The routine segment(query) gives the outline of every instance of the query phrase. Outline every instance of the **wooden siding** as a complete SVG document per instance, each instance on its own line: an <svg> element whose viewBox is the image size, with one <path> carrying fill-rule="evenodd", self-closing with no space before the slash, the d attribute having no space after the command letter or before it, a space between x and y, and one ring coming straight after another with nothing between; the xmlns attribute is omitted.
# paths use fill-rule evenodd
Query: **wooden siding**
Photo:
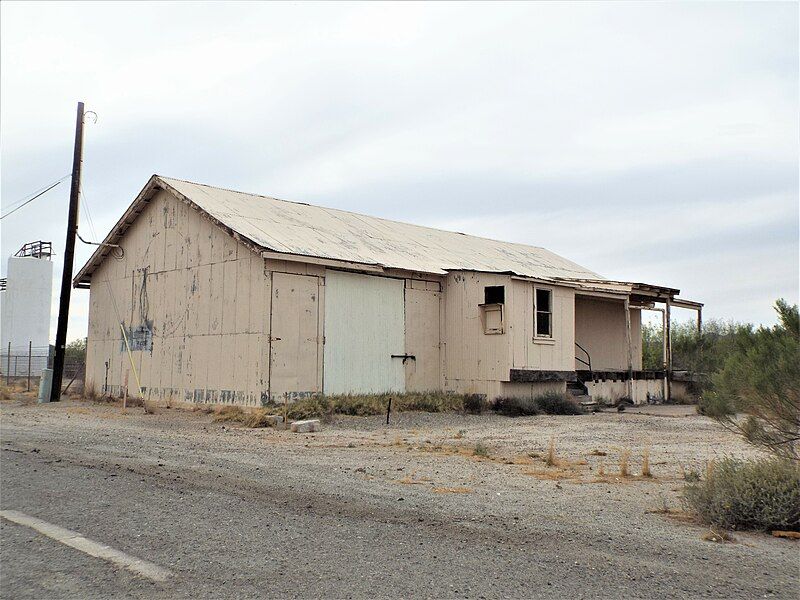
<svg viewBox="0 0 800 600"><path fill-rule="evenodd" d="M405 365L406 387L407 391L421 391L438 390L442 388L442 374L440 354L440 313L441 295L439 283L414 280L406 280L405 297L405 353L415 356L415 360L408 360Z"/></svg>
<svg viewBox="0 0 800 600"><path fill-rule="evenodd" d="M623 301L589 297L578 295L575 300L575 316L576 340L590 353L593 370L627 370L628 363L625 312ZM633 365L634 370L641 369L642 359L641 332L641 310L630 310ZM580 369L587 368L583 365L575 365Z"/></svg>
<svg viewBox="0 0 800 600"><path fill-rule="evenodd" d="M484 287L489 286L505 285L506 303L505 327L509 326L513 307L507 307L510 294L511 278L507 275L464 272L454 272L446 278L445 296L444 300L446 321L444 338L446 342L445 362L446 385L448 390L458 388L452 381L508 381L510 365L510 333L488 335L484 333L480 305L484 303ZM476 393L482 393L476 389Z"/></svg>
<svg viewBox="0 0 800 600"><path fill-rule="evenodd" d="M321 342L321 331L319 303L319 279L314 276L279 273L273 273L271 315L272 327L270 355L270 372L269 395L274 400L309 396L321 391L318 347Z"/></svg>
<svg viewBox="0 0 800 600"><path fill-rule="evenodd" d="M264 261L245 246L237 242L183 203L164 192L154 197L121 240L126 255L120 260L107 258L93 275L90 300L87 352L87 388L102 394L108 361L108 392L119 395L127 377L129 392L136 396L136 383L120 330L120 320L128 332L140 328L152 332L152 347L131 351L145 396L151 399L257 405L266 398L268 379L268 347L270 283L264 272Z"/></svg>
<svg viewBox="0 0 800 600"><path fill-rule="evenodd" d="M324 374L324 389L326 394L361 393L395 391L402 392L405 388L405 366L402 360L391 356L405 354L404 280L343 272L329 269L326 274Z"/></svg>
<svg viewBox="0 0 800 600"><path fill-rule="evenodd" d="M570 288L534 283L529 281L513 280L512 291L512 317L511 322L513 366L518 369L533 369L553 371L574 371L574 292ZM534 334L534 289L538 288L552 290L552 338L537 338Z"/></svg>

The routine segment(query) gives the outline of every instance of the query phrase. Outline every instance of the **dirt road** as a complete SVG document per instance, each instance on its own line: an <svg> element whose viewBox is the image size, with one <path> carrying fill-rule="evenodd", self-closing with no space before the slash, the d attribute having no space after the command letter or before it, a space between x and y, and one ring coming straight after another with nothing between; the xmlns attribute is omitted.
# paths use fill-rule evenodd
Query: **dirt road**
<svg viewBox="0 0 800 600"><path fill-rule="evenodd" d="M226 598L269 597L584 598L795 597L798 582L797 543L760 534L735 534L736 543L718 544L700 540L705 529L682 521L678 501L682 470L701 467L714 454L752 452L701 416L628 414L512 419L494 416L401 414L388 429L378 418L342 419L316 434L302 435L268 429L250 430L212 422L211 415L171 410L145 416L141 410L80 403L24 406L7 402L2 404L0 509L34 517L171 572L165 581L151 580L107 559L95 557L24 525L0 518L2 536L0 590L2 598ZM643 447L648 446L654 478L639 477ZM619 452L631 449L630 477L619 477ZM552 438L556 460L551 467L544 462Z"/></svg>

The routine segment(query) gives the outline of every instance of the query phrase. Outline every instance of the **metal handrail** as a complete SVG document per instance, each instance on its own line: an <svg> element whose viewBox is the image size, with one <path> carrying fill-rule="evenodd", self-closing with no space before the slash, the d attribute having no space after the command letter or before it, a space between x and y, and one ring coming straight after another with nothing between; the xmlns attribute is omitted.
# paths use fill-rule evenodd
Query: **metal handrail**
<svg viewBox="0 0 800 600"><path fill-rule="evenodd" d="M579 343L575 342L576 346L585 353L588 360L584 360L577 356L574 358L583 364L587 365L591 375L592 371L593 372L591 364L591 358L589 352L583 347Z"/></svg>

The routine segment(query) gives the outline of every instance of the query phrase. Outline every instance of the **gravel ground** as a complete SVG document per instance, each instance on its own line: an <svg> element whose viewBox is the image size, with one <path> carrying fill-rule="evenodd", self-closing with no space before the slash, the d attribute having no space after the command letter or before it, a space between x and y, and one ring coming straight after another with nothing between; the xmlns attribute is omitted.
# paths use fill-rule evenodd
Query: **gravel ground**
<svg viewBox="0 0 800 600"><path fill-rule="evenodd" d="M679 494L686 469L704 469L709 459L725 454L753 455L752 449L688 407L654 407L576 417L505 418L496 415L395 414L388 428L384 418L337 418L319 433L302 435L274 429L251 430L215 422L203 413L163 409L153 416L117 406L70 402L40 406L6 401L0 406L1 508L17 510L73 530L173 571L167 583L155 584L19 526L2 520L0 594L3 598L222 597L430 597L713 598L796 597L798 578L797 543L756 533L734 533L735 542L720 544L701 540L705 529L688 521L680 509ZM619 475L619 456L629 449L629 477ZM642 454L647 447L653 477L641 477ZM550 467L544 462L552 439L555 461Z"/></svg>

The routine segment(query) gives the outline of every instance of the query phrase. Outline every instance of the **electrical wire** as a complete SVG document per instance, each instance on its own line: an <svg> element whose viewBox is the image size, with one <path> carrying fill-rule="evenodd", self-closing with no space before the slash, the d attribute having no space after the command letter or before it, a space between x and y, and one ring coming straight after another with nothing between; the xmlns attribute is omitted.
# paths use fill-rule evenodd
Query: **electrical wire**
<svg viewBox="0 0 800 600"><path fill-rule="evenodd" d="M142 390L137 368L131 352L130 346L127 334L125 330L124 321L121 315L115 296L114 292L107 274L104 278L112 305L122 336L123 340L134 375L140 398L144 399L144 394ZM81 189L81 196L83 200L82 205L92 236L97 240L97 235L85 193Z"/></svg>
<svg viewBox="0 0 800 600"><path fill-rule="evenodd" d="M54 188L66 179L71 177L71 173L62 177L44 188L39 188L41 189L34 193L35 195L27 200L23 198L22 200L16 202L11 205L14 208L9 208L6 213L0 216L0 220L1 220L17 211L44 194Z"/></svg>

